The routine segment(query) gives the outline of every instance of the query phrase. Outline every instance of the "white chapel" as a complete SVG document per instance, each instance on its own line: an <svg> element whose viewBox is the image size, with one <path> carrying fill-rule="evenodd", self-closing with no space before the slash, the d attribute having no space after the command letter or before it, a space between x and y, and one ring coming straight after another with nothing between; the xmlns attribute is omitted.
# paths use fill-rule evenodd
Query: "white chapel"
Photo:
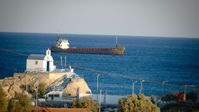
<svg viewBox="0 0 199 112"><path fill-rule="evenodd" d="M56 68L55 64L54 66L54 61L52 56L51 55L51 50L47 49L46 51L46 55L38 54L32 54L28 56L26 63L26 71L30 71L29 72L33 71L37 71L50 72L54 71Z"/></svg>

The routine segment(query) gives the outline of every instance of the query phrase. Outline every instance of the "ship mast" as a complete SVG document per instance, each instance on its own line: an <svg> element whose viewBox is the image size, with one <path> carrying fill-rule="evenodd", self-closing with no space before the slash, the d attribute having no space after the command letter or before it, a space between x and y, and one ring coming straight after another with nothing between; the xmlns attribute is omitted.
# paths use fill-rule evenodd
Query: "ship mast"
<svg viewBox="0 0 199 112"><path fill-rule="evenodd" d="M116 49L118 46L118 37L116 35Z"/></svg>

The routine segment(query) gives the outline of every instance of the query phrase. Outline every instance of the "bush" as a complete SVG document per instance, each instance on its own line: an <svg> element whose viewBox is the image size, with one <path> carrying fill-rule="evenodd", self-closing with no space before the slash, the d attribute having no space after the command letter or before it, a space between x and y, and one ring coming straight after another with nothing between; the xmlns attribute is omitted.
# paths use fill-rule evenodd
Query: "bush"
<svg viewBox="0 0 199 112"><path fill-rule="evenodd" d="M31 101L26 94L22 93L21 94L17 93L15 93L15 97L10 99L8 105L8 112L18 112L20 109L20 112L31 112L32 106Z"/></svg>
<svg viewBox="0 0 199 112"><path fill-rule="evenodd" d="M196 102L197 98L197 93L192 92L188 92L190 93L187 93L186 99L192 102Z"/></svg>
<svg viewBox="0 0 199 112"><path fill-rule="evenodd" d="M95 101L91 99L93 98L88 97L84 97L78 100L74 100L72 103L72 106L78 108L87 108L93 112L97 112L99 107L98 103Z"/></svg>
<svg viewBox="0 0 199 112"><path fill-rule="evenodd" d="M140 95L133 95L129 96L126 98L121 98L119 101L119 111L122 112L160 112L160 110L156 105L152 103L150 99L146 97L142 94L138 94Z"/></svg>
<svg viewBox="0 0 199 112"><path fill-rule="evenodd" d="M162 97L161 100L164 101L168 102L169 101L174 101L178 102L178 97L175 95L171 94L167 94L167 95Z"/></svg>
<svg viewBox="0 0 199 112"><path fill-rule="evenodd" d="M45 83L40 83L38 86L38 95L40 98L44 98L47 91L47 87Z"/></svg>
<svg viewBox="0 0 199 112"><path fill-rule="evenodd" d="M6 112L7 110L7 102L6 95L1 86L0 87L0 111L2 112Z"/></svg>

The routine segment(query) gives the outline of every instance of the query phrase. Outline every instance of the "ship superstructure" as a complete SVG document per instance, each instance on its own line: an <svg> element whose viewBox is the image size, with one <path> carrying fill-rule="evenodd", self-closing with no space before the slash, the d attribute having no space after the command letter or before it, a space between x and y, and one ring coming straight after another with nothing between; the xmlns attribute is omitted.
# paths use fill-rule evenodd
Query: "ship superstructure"
<svg viewBox="0 0 199 112"><path fill-rule="evenodd" d="M68 49L69 48L69 44L68 40L60 38L61 39L58 39L55 45L55 47L62 49Z"/></svg>

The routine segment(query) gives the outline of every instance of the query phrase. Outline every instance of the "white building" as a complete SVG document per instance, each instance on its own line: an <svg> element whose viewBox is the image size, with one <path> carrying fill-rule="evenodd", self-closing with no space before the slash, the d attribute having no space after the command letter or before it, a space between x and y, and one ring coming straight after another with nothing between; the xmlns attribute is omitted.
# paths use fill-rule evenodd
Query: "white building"
<svg viewBox="0 0 199 112"><path fill-rule="evenodd" d="M51 57L51 52L48 48L48 50L46 50L46 55L36 54L32 54L28 56L26 63L26 71L37 71L50 72L54 71L56 68L55 64L54 66L54 61L52 55Z"/></svg>

